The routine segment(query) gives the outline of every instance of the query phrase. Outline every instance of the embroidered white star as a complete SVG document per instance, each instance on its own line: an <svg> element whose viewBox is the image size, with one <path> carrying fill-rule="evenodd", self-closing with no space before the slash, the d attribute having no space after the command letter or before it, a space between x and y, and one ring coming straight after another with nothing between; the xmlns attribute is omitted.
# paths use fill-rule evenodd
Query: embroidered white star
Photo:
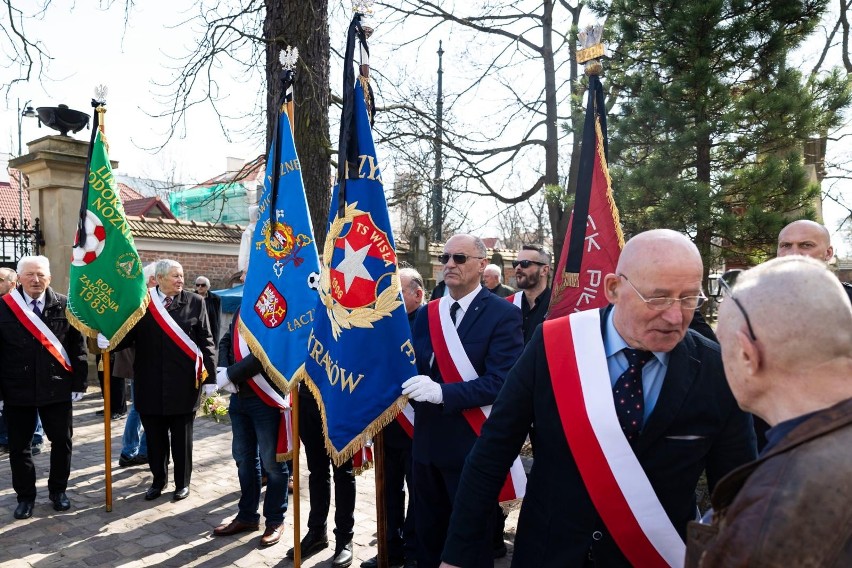
<svg viewBox="0 0 852 568"><path fill-rule="evenodd" d="M371 245L368 245L356 251L352 248L348 241L344 241L345 245L345 256L336 269L340 272L344 274L345 292L348 292L354 279L356 276L371 281L373 280L370 274L364 265L364 260Z"/></svg>

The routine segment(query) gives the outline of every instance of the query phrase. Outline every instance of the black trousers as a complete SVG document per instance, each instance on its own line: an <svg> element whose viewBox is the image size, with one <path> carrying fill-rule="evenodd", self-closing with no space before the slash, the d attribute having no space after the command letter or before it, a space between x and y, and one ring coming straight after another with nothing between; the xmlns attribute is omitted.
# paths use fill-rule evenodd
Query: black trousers
<svg viewBox="0 0 852 568"><path fill-rule="evenodd" d="M300 438L304 447L309 473L309 486L310 512L308 518L308 529L326 532L331 499L331 476L329 472L329 465L333 473L335 494L335 527L334 531L337 548L350 542L354 535L354 516L356 485L352 460L347 461L339 467L335 467L325 448L320 411L315 400L308 389L304 386L299 389L299 420Z"/></svg>
<svg viewBox="0 0 852 568"><path fill-rule="evenodd" d="M434 465L422 463L415 460L413 464L414 491L415 505L414 510L418 568L437 568L440 564L453 504L461 475L461 469L440 468ZM482 567L493 567L493 540L490 536L475 545L481 549L476 564L465 568ZM486 534L493 535L494 514L481 521L486 525Z"/></svg>
<svg viewBox="0 0 852 568"><path fill-rule="evenodd" d="M192 470L193 432L193 425L195 413L172 415L139 414L147 437L148 459L149 467L153 475L152 487L163 489L167 485L168 475L168 464L170 452L174 463L173 469L175 489L179 490L189 486Z"/></svg>
<svg viewBox="0 0 852 568"><path fill-rule="evenodd" d="M127 412L125 392L125 379L122 377L117 377L112 375L110 379L110 409L111 413L119 413L123 414ZM104 374L102 370L98 370L97 374L103 398L104 388ZM97 355L98 365L102 356ZM111 365L114 361L114 356L111 356Z"/></svg>
<svg viewBox="0 0 852 568"><path fill-rule="evenodd" d="M51 443L48 489L50 493L58 493L66 491L70 472L72 449L72 405L70 401L40 406L17 406L6 404L3 411L7 422L9 442L9 453L13 487L17 495L18 502L34 501L36 497L36 474L32 456L31 444L38 416L40 415L45 434Z"/></svg>
<svg viewBox="0 0 852 568"><path fill-rule="evenodd" d="M386 437L384 448L383 472L385 477L385 502L387 521L387 533L388 557L395 558L416 559L416 545L412 472L412 455L410 442L406 447L389 444ZM408 492L408 502L406 507L405 491L406 487Z"/></svg>

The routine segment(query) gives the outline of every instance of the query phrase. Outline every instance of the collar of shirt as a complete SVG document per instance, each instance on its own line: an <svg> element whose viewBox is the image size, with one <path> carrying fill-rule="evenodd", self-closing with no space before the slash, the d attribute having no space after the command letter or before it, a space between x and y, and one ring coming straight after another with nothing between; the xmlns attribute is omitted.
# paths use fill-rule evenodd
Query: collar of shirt
<svg viewBox="0 0 852 568"><path fill-rule="evenodd" d="M654 357L643 367L642 376L643 395L645 400L644 411L644 421L648 420L655 406L660 394L668 367L669 353L665 352L653 352ZM619 377L629 366L626 355L621 351L629 346L615 328L613 321L616 306L613 307L607 317L604 328L604 346L611 385L614 386Z"/></svg>
<svg viewBox="0 0 852 568"><path fill-rule="evenodd" d="M456 319L458 327L474 298L479 294L482 289L482 285L477 285L477 287L471 292L460 299L455 300L450 296L450 306L454 302L459 302L460 308Z"/></svg>
<svg viewBox="0 0 852 568"><path fill-rule="evenodd" d="M46 297L46 293L44 293L40 296L38 298L34 298L30 297L27 293L22 290L22 294L24 298L27 305L32 309L32 301L36 300L39 307L42 311L44 310Z"/></svg>
<svg viewBox="0 0 852 568"><path fill-rule="evenodd" d="M161 301L163 301L166 297L166 296L161 290L158 285L156 288L156 290L158 295ZM173 299L176 297L172 297Z"/></svg>

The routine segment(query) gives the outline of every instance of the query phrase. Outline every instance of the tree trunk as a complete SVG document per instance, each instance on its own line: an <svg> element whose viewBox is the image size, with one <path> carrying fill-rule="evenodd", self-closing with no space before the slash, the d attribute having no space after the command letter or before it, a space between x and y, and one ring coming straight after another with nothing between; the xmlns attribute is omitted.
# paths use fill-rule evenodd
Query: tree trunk
<svg viewBox="0 0 852 568"><path fill-rule="evenodd" d="M264 35L267 41L266 54L267 100L267 149L270 143L278 112L280 63L278 53L289 45L298 48L299 56L295 86L295 116L294 136L318 250L322 250L326 234L328 214L331 198L330 142L328 138L330 93L329 82L329 59L328 0L313 0L306 2L291 0L266 0L267 9L264 27Z"/></svg>

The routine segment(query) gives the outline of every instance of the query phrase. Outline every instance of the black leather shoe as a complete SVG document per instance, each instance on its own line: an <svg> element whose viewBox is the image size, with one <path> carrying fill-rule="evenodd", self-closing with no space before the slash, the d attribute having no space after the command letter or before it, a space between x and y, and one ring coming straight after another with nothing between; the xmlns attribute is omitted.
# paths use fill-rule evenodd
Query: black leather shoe
<svg viewBox="0 0 852 568"><path fill-rule="evenodd" d="M403 567L406 561L404 557L398 556L388 557L388 564L389 568L396 568ZM360 563L361 568L378 568L378 560L377 556Z"/></svg>
<svg viewBox="0 0 852 568"><path fill-rule="evenodd" d="M26 519L31 517L33 510L34 506L34 502L30 501L23 501L19 502L14 512L14 519Z"/></svg>
<svg viewBox="0 0 852 568"><path fill-rule="evenodd" d="M59 493L53 493L49 494L49 499L53 502L53 506L54 510L59 511L65 511L70 509L70 501L64 491Z"/></svg>
<svg viewBox="0 0 852 568"><path fill-rule="evenodd" d="M335 555L332 561L332 568L347 568L351 565L353 560L352 543L350 542L340 546L341 545L336 546Z"/></svg>
<svg viewBox="0 0 852 568"><path fill-rule="evenodd" d="M190 492L189 487L185 487L178 489L174 492L173 499L175 501L179 501L185 499L189 496Z"/></svg>
<svg viewBox="0 0 852 568"><path fill-rule="evenodd" d="M326 533L321 533L318 531L311 531L310 529L301 542L301 555L302 559L307 558L328 547L329 543L328 538ZM290 548L286 554L288 558L294 558L294 549Z"/></svg>
<svg viewBox="0 0 852 568"><path fill-rule="evenodd" d="M162 488L158 488L151 486L146 492L144 498L148 501L156 499L162 494Z"/></svg>

